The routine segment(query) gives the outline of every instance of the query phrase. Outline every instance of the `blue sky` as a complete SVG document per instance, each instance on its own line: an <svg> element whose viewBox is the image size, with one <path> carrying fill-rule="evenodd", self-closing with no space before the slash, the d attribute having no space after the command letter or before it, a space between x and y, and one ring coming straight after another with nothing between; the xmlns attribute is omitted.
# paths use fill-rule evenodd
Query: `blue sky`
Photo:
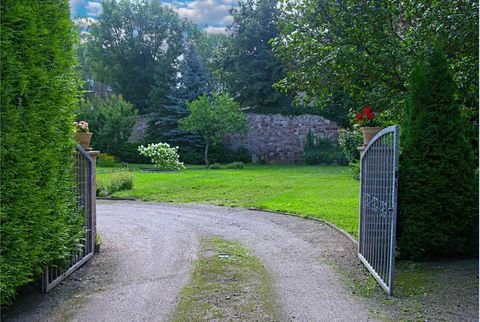
<svg viewBox="0 0 480 322"><path fill-rule="evenodd" d="M237 5L238 0L152 0L155 1L160 1L173 8L181 16L192 21L194 23L204 26L208 33L221 33L225 32L225 27L233 22L228 10ZM101 13L101 0L70 0L71 14L72 18L97 18Z"/></svg>

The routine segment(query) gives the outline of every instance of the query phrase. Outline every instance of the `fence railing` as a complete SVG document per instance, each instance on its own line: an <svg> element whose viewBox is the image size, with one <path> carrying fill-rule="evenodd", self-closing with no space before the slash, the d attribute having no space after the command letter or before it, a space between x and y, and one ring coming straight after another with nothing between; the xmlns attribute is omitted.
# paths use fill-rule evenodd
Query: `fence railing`
<svg viewBox="0 0 480 322"><path fill-rule="evenodd" d="M75 177L75 190L76 206L75 213L84 218L84 234L79 243L80 246L78 250L70 255L68 259L51 266L46 269L42 278L42 292L48 292L87 261L93 256L95 244L95 200L96 196L95 185L95 158L91 156L79 145L77 145L74 157Z"/></svg>
<svg viewBox="0 0 480 322"><path fill-rule="evenodd" d="M358 255L360 259L382 287L389 295L393 294L395 261L397 206L397 184L399 141L399 131L398 126L391 126L378 133L367 146L361 157L361 181L360 204L359 242Z"/></svg>

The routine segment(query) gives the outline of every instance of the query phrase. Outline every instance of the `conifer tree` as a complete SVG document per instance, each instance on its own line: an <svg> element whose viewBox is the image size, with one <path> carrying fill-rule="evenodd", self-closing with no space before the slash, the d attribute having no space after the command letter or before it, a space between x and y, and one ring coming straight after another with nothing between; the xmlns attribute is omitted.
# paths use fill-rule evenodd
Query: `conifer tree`
<svg viewBox="0 0 480 322"><path fill-rule="evenodd" d="M292 113L292 98L290 94L281 93L272 87L274 83L279 81L287 74L279 58L274 55L270 41L279 35L278 19L281 13L279 9L277 0L241 0L238 9L232 9L233 22L230 28L232 34L229 38L216 53L215 62L217 70L215 72L225 90L241 104L242 108L252 109L258 113Z"/></svg>
<svg viewBox="0 0 480 322"><path fill-rule="evenodd" d="M454 99L455 85L448 67L446 57L437 46L429 57L428 61L414 70L410 86L410 95L408 105L408 115L404 125L401 142L402 148L400 159L398 248L400 257L419 259L473 253L479 250L475 245L478 241L478 215L475 176L475 166L471 147L466 139L464 132L467 122L462 118L460 110Z"/></svg>
<svg viewBox="0 0 480 322"><path fill-rule="evenodd" d="M185 104L208 92L209 88L210 77L203 58L199 55L198 51L194 43L189 43L182 59L179 64L179 69L180 75L175 77L171 80L169 93L166 98L167 102L161 105L149 125L147 132L147 141L152 142L164 142L168 143L172 146L179 146L179 153L184 161L189 162L201 161L194 158L196 153L199 159L203 145L201 137L195 134L186 131L179 128L177 122L178 120L187 116L188 112Z"/></svg>

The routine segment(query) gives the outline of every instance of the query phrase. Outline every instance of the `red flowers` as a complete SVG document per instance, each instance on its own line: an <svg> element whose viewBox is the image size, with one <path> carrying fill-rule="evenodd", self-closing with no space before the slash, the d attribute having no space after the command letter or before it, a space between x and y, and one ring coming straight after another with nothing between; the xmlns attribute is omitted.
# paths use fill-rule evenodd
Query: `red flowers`
<svg viewBox="0 0 480 322"><path fill-rule="evenodd" d="M357 113L356 119L356 123L363 127L368 126L375 126L374 122L375 116L375 114L371 106L365 106L362 110L361 112Z"/></svg>
<svg viewBox="0 0 480 322"><path fill-rule="evenodd" d="M363 108L362 112L367 118L368 119L370 120L375 118L375 112L374 114L373 110L371 106L367 106Z"/></svg>

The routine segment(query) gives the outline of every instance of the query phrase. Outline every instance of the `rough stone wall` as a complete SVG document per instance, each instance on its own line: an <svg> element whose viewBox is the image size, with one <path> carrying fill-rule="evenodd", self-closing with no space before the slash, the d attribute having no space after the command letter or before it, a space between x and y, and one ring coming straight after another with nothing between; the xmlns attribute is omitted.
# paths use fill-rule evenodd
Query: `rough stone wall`
<svg viewBox="0 0 480 322"><path fill-rule="evenodd" d="M143 143L145 138L146 131L149 123L153 116L150 114L146 114L148 115L141 115L137 116L137 120L134 125L132 129L132 133L128 140L128 142L135 143Z"/></svg>
<svg viewBox="0 0 480 322"><path fill-rule="evenodd" d="M320 116L314 115L285 116L277 114L273 115L247 114L247 118L249 127L247 135L243 138L237 135L226 135L225 140L225 146L230 150L236 150L242 147L248 149L252 157L252 162L257 163L293 163L302 161L305 143L308 132L311 131L316 138L327 138L336 144L338 140L338 127L336 123L328 120Z"/></svg>

